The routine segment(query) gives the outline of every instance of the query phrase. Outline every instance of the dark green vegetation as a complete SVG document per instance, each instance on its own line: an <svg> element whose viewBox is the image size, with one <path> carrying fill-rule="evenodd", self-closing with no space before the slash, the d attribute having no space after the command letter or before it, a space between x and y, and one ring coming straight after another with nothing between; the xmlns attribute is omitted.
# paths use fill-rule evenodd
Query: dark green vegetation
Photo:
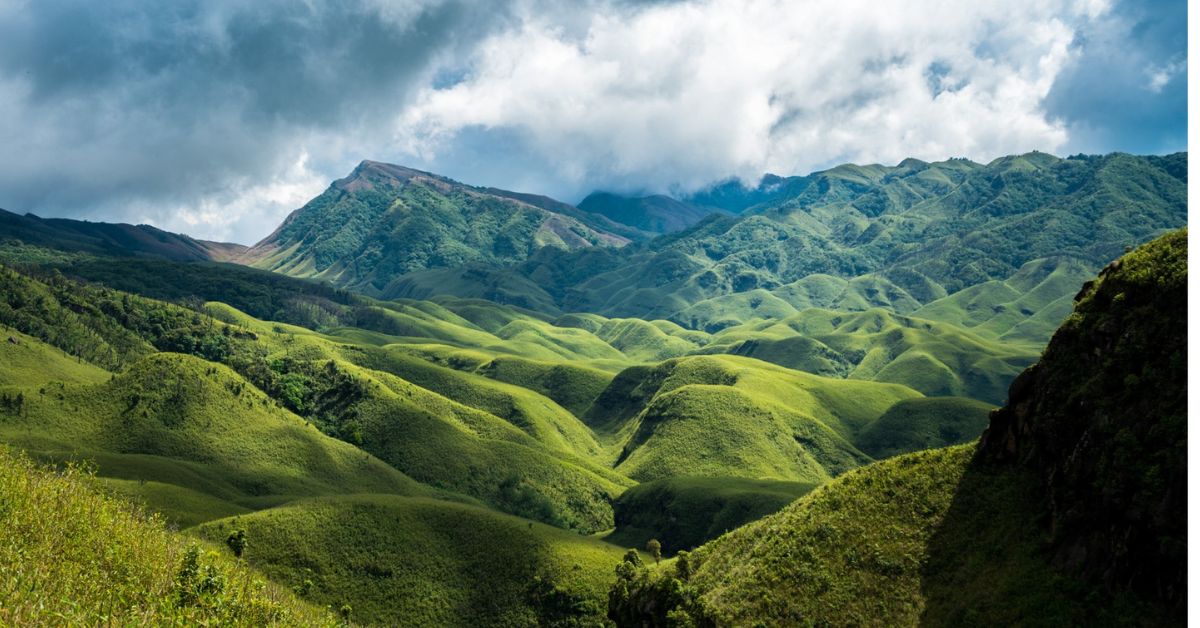
<svg viewBox="0 0 1200 628"><path fill-rule="evenodd" d="M295 275L218 262L237 250L134 227L6 217L0 240L0 440L45 463L85 460L97 471L91 486L148 508L221 554L239 558L303 599L364 624L599 625L608 611L619 622L930 624L1111 622L1138 614L1169 619L1181 595L1182 403L1184 236L1172 236L1123 259L1085 292L1041 364L1009 387L1071 310L1080 285L1114 254L1184 220L1184 156L1058 158L1033 153L984 165L961 161L839 168L805 177L771 179L753 191L730 183L685 201L714 215L664 237L669 199L599 198L613 207L602 215L538 196L465 186L430 174L368 162L294 215L243 261ZM187 564L175 571L200 584L213 557ZM979 456L959 445L976 439L1005 397ZM1113 529L1131 541L1126 549L1109 543Z"/></svg>
<svg viewBox="0 0 1200 628"><path fill-rule="evenodd" d="M86 473L73 466L58 471L38 467L28 458L0 446L0 604L0 623L7 625L227 625L250 626L275 625L338 626L335 616L303 602L247 567L183 535L167 531L160 517L103 494Z"/></svg>
<svg viewBox="0 0 1200 628"><path fill-rule="evenodd" d="M1079 293L1075 311L1055 335L1041 362L1014 381L1008 406L994 416L980 448L984 454L1040 477L1048 512L1044 523L1057 565L1102 582L1111 593L1129 590L1183 612L1186 598L1187 336L1187 230L1182 230L1158 239L1113 262Z"/></svg>
<svg viewBox="0 0 1200 628"><path fill-rule="evenodd" d="M110 224L64 219L42 219L30 214L20 215L0 209L0 234L8 245L14 241L36 246L100 254L127 256L134 255L183 261L220 260L232 258L244 252L246 247L240 245L197 240L187 236L163 231L147 225Z"/></svg>
<svg viewBox="0 0 1200 628"><path fill-rule="evenodd" d="M618 223L631 226L651 234L663 234L677 232L692 226L710 214L722 212L695 206L663 195L629 198L602 192L596 192L583 199L577 206L582 210L604 216Z"/></svg>
<svg viewBox="0 0 1200 628"><path fill-rule="evenodd" d="M657 540L665 553L673 554L681 550L689 550L736 528L775 512L812 490L817 484L731 477L697 477L681 476L645 482L624 492L614 503L614 516L617 529L605 539L625 547L642 548L651 539Z"/></svg>
<svg viewBox="0 0 1200 628"><path fill-rule="evenodd" d="M244 258L257 266L298 276L323 278L371 294L385 293L394 276L420 269L454 267L477 261L501 263L523 260L540 247L570 249L602 245L621 246L629 241L621 236L596 230L577 219L514 198L463 185L436 175L365 160L346 178L336 181L326 192L292 214L272 235L245 253Z"/></svg>
<svg viewBox="0 0 1200 628"><path fill-rule="evenodd" d="M1082 262L1089 275L1125 250L1166 230L1183 226L1186 220L1186 153L1154 158L1122 154L1064 159L1040 153L1001 158L985 165L959 159L931 164L909 159L894 167L849 165L769 184L773 191L738 216L711 217L690 228L639 246L571 252L545 248L525 262L507 268L471 266L451 273L413 274L398 281L386 296L424 297L438 292L480 297L486 286L505 284L518 294L494 294L495 301L513 297L523 304L552 304L556 311L589 311L611 316L663 318L690 325L685 310L703 301L758 291L759 308L782 302L798 309L811 306L842 309L838 303L858 300L905 314L940 298L984 282L1007 280L1032 261L1052 258L1058 263Z"/></svg>
<svg viewBox="0 0 1200 628"><path fill-rule="evenodd" d="M965 398L953 397L934 397L900 401L892 406L882 415L860 432L857 442L862 451L877 459L887 458L898 454L959 444L974 440L988 425L989 412L993 409L993 405Z"/></svg>
<svg viewBox="0 0 1200 628"><path fill-rule="evenodd" d="M253 543L248 554L252 562L273 580L302 592L305 599L335 608L350 600L355 617L386 625L537 625L539 618L599 621L613 567L623 551L617 547L591 538L476 507L425 499L375 495L325 498L295 502L283 507L206 523L196 531L202 537L221 542L233 530L244 529ZM537 595L548 595L570 604L566 611L538 601ZM548 592L535 590L535 579L548 588Z"/></svg>
<svg viewBox="0 0 1200 628"><path fill-rule="evenodd" d="M1164 236L1113 263L1079 295L1077 307L1050 344L1042 360L1014 382L1008 405L995 413L981 443L905 455L850 472L769 517L736 530L653 572L630 564L618 570L618 581L610 593L609 615L620 625L679 625L817 624L960 625L1147 625L1182 624L1185 604L1186 357L1186 230Z"/></svg>

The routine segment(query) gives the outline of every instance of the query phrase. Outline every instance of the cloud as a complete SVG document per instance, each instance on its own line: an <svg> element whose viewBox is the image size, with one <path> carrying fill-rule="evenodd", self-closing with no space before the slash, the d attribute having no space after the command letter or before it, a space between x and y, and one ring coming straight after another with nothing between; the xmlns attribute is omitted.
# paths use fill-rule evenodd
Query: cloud
<svg viewBox="0 0 1200 628"><path fill-rule="evenodd" d="M0 20L0 146L0 206L22 211L151 222L171 228L198 227L193 232L212 237L252 238L262 234L260 224L277 223L282 211L271 203L253 210L272 214L257 221L245 215L259 191L281 179L295 189L311 189L317 180L328 184L330 170L347 171L371 142L374 129L392 118L441 57L459 54L491 28L504 21L484 4L451 1L394 3L296 2L262 0L251 3L194 0L166 3L126 0L5 3ZM313 163L300 173L293 166L306 153ZM237 224L254 224L258 234L233 229ZM194 221L216 211L225 218Z"/></svg>
<svg viewBox="0 0 1200 628"><path fill-rule="evenodd" d="M265 235L289 212L365 158L400 162L475 183L550 194L571 201L596 188L630 191L689 190L735 174L752 181L764 172L799 173L845 161L894 163L906 157L986 159L1011 152L1127 149L1148 146L1146 128L1158 146L1179 145L1186 133L1186 9L1181 0L1157 0L1151 9L1132 2L1049 0L968 3L928 0L899 4L846 0L513 1L433 0L179 1L0 0L0 207L42 214L143 222L210 238L251 242Z"/></svg>
<svg viewBox="0 0 1200 628"><path fill-rule="evenodd" d="M934 0L891 5L861 1L716 0L649 7L636 13L599 11L582 34L576 37L549 21L528 15L519 29L496 34L478 46L462 81L447 87L425 89L396 129L397 144L423 159L451 167L464 159L461 137L466 133L471 147L490 148L479 136L502 135L509 139L498 143L532 170L549 173L543 184L578 193L598 184L628 190L691 189L732 174L753 179L768 171L792 174L843 161L896 162L908 156L930 159L965 156L982 159L1034 149L1056 151L1069 140L1064 124L1048 118L1041 104L1071 56L1076 29L1104 12L1102 5L1061 2L952 3ZM512 163L492 154L499 170L494 180L513 176Z"/></svg>
<svg viewBox="0 0 1200 628"><path fill-rule="evenodd" d="M1099 19L1087 23L1077 31L1072 62L1065 67L1046 100L1047 115L1063 124L1068 130L1069 142L1064 148L1068 152L1102 152L1117 150L1139 153L1160 153L1187 149L1187 6L1185 0L1122 0Z"/></svg>

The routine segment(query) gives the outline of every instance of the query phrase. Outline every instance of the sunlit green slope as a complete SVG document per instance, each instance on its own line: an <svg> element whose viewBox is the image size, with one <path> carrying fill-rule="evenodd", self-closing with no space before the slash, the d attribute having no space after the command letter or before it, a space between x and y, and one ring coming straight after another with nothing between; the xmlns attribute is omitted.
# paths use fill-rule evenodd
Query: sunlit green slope
<svg viewBox="0 0 1200 628"><path fill-rule="evenodd" d="M169 532L161 519L118 499L105 496L77 467L61 471L40 468L28 459L0 446L0 590L0 625L225 625L338 626L334 616L298 600L285 589L270 583L250 568L183 535Z"/></svg>
<svg viewBox="0 0 1200 628"><path fill-rule="evenodd" d="M605 595L612 571L623 551L615 545L478 507L429 499L371 495L315 499L205 524L196 531L200 536L221 542L231 531L243 529L251 542L245 558L277 582L302 590L306 600L336 608L348 602L353 606L352 619L370 624L443 626L528 625L568 619L597 622L603 617Z"/></svg>

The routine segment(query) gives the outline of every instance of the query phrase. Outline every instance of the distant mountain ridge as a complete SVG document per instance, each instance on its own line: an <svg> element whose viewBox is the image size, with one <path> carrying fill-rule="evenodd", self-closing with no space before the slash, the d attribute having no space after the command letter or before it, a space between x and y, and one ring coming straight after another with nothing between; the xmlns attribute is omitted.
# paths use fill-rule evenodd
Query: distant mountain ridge
<svg viewBox="0 0 1200 628"><path fill-rule="evenodd" d="M852 289L867 306L902 304L915 309L971 286L1009 279L1034 260L1074 258L1090 274L1128 248L1187 223L1186 153L1147 157L1122 154L1060 158L1042 152L1000 158L986 165L958 159L934 163L906 160L896 167L844 165L803 177L768 177L755 191L727 184L689 202L709 202L743 212L739 215L711 215L691 227L637 246L567 252L544 249L510 268L475 264L464 268L414 272L398 278L382 296L424 298L443 293L492 299L538 309L597 312L609 316L664 318L692 326L693 306L704 301L716 313L754 293L799 308L812 304L815 295Z"/></svg>
<svg viewBox="0 0 1200 628"><path fill-rule="evenodd" d="M109 255L161 257L177 261L228 261L240 256L248 248L240 244L211 242L161 230L149 225L134 225L119 223L107 223L55 218L45 219L29 214L21 215L0 209L0 239L15 239L30 244L59 249Z"/></svg>

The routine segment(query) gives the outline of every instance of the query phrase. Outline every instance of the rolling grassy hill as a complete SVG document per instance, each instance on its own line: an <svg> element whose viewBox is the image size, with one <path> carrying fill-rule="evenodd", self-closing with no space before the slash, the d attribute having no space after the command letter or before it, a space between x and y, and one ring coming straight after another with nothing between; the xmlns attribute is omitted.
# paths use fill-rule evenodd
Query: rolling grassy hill
<svg viewBox="0 0 1200 628"><path fill-rule="evenodd" d="M1183 625L1186 601L1186 366L1182 355L1186 325L1186 230L1165 235L1112 263L1081 292L1074 311L1055 335L1041 360L1014 381L1006 407L992 413L981 442L894 457L847 473L774 514L710 542L655 571L625 565L610 596L609 617L621 625L751 625L757 623L863 625Z"/></svg>
<svg viewBox="0 0 1200 628"><path fill-rule="evenodd" d="M338 626L342 623L331 614L296 599L290 592L269 582L250 568L183 535L168 531L162 519L105 494L77 466L56 470L39 467L28 458L0 446L0 567L0 623L7 625L93 624Z"/></svg>
<svg viewBox="0 0 1200 628"><path fill-rule="evenodd" d="M625 491L614 503L615 530L604 537L607 541L627 547L644 548L650 539L658 540L664 553L673 554L681 550L690 550L729 531L778 511L817 486L811 483L748 479L735 477L704 477L680 476L644 482Z"/></svg>
<svg viewBox="0 0 1200 628"><path fill-rule="evenodd" d="M758 361L730 356L706 356L669 360L651 368L636 367L619 375L583 418L605 439L621 447L614 468L639 481L686 475L729 476L820 482L869 460L852 443L857 431L901 399L920 397L919 393L898 385L828 379L786 369Z"/></svg>
<svg viewBox="0 0 1200 628"><path fill-rule="evenodd" d="M623 552L618 546L478 507L429 499L374 495L318 498L204 524L195 531L202 537L221 542L233 530L244 529L251 544L245 558L275 581L304 591L304 599L338 608L349 601L353 609L351 620L377 625L534 625L573 620L598 625L604 614L604 599L612 573Z"/></svg>
<svg viewBox="0 0 1200 628"><path fill-rule="evenodd" d="M435 492L348 444L325 435L266 396L228 368L190 356L162 353L144 358L126 372L98 384L67 384L60 381L23 389L24 403L0 413L0 438L46 460L93 460L101 477L138 482L136 489L128 483L118 485L178 522L191 522L306 496L366 492L429 496Z"/></svg>

